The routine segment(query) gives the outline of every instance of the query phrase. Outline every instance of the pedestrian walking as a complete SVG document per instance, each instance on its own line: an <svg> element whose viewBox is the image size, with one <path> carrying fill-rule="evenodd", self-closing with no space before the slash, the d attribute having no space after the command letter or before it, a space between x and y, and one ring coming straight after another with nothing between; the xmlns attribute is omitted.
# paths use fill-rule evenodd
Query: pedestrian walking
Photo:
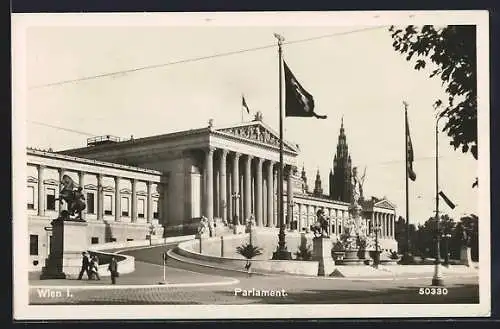
<svg viewBox="0 0 500 329"><path fill-rule="evenodd" d="M78 280L82 280L83 274L85 273L87 274L87 278L90 279L91 277L89 270L90 263L89 259L88 254L87 252L82 252L82 263L81 270L78 277Z"/></svg>
<svg viewBox="0 0 500 329"><path fill-rule="evenodd" d="M112 284L116 284L116 279L119 275L118 269L118 265L116 260L115 257L112 257L110 262L108 266L108 270L110 271L111 276L111 280Z"/></svg>
<svg viewBox="0 0 500 329"><path fill-rule="evenodd" d="M98 271L99 265L99 261L97 256L95 255L91 257L90 264L89 266L92 279L100 280L100 277Z"/></svg>

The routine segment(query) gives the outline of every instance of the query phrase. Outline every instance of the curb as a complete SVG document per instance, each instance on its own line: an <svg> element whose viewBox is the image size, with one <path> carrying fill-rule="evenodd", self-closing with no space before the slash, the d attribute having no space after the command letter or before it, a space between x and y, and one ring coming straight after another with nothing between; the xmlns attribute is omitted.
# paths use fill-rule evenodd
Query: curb
<svg viewBox="0 0 500 329"><path fill-rule="evenodd" d="M404 276L398 277L393 275L389 276L357 277L332 277L312 276L292 275L285 273L273 273L253 272L252 270L251 275L272 276L287 277L307 279L339 280L360 281L388 281L409 280L432 279L433 276L412 277L408 277ZM247 271L231 268L220 266L210 265L196 262L186 257L180 256L184 259L179 258L177 254L173 250L175 249L170 249L167 253L168 256L180 262L193 265L204 267L217 269L230 271L242 273L247 273ZM448 276L451 277L473 277L478 276L477 273L472 274L466 273Z"/></svg>

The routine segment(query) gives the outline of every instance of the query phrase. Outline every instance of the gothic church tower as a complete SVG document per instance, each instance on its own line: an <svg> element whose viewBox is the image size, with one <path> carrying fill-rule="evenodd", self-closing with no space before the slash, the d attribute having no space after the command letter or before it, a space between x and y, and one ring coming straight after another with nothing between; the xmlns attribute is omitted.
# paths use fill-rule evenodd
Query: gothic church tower
<svg viewBox="0 0 500 329"><path fill-rule="evenodd" d="M340 132L338 139L337 150L333 162L333 169L330 173L329 183L330 195L330 199L346 202L350 202L351 196L351 178L352 168L351 158L348 151L348 146L346 141L346 137L343 124L343 116L342 118Z"/></svg>

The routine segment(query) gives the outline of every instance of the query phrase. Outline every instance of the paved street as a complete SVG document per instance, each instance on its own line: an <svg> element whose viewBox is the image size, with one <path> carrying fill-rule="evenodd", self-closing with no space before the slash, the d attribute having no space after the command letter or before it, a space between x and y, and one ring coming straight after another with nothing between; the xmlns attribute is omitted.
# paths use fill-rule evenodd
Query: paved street
<svg viewBox="0 0 500 329"><path fill-rule="evenodd" d="M116 286L109 285L109 278L104 278L100 281L74 280L31 280L30 301L34 304L237 304L260 303L268 304L319 303L457 303L477 303L479 299L478 278L474 276L458 277L460 276L446 277L446 294L419 294L419 288L430 288L430 278L410 278L361 280L341 278L308 278L295 276L255 275L249 277L246 273L202 267L169 259L166 273L167 285L156 285L162 280L161 253L174 245L126 251L123 253L136 256L136 272L121 276Z"/></svg>

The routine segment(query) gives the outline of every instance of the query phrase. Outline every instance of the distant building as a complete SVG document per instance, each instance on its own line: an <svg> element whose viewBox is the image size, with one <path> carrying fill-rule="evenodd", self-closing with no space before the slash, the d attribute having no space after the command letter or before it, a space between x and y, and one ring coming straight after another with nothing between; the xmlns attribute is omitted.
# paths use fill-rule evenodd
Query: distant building
<svg viewBox="0 0 500 329"><path fill-rule="evenodd" d="M330 173L329 186L330 184L330 199L339 201L348 202L351 202L352 189L351 185L352 167L351 157L348 151L348 147L342 118L340 131L336 151L333 162L333 169Z"/></svg>

